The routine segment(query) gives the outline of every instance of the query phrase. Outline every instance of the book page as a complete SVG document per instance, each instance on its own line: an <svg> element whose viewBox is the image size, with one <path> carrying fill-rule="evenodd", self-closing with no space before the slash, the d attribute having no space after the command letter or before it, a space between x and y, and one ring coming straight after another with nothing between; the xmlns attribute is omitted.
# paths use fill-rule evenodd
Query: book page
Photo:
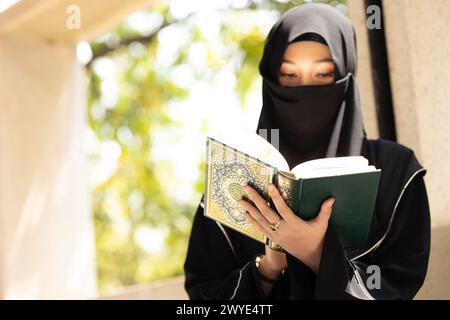
<svg viewBox="0 0 450 320"><path fill-rule="evenodd" d="M253 157L281 170L289 171L289 167L287 162L278 150L270 143L255 132L248 131L239 127L233 127L226 130L209 130L208 136L229 146Z"/></svg>
<svg viewBox="0 0 450 320"><path fill-rule="evenodd" d="M367 172L378 171L374 166L368 166L368 160L361 156L351 156L349 157L326 158L308 161L294 167L291 172L295 174L296 178L307 178L327 176L332 176L348 174Z"/></svg>

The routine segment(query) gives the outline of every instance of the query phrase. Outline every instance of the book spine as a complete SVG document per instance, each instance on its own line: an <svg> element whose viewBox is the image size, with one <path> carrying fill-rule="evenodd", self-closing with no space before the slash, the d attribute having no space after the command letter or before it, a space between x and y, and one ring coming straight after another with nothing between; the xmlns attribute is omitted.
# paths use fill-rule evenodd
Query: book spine
<svg viewBox="0 0 450 320"><path fill-rule="evenodd" d="M270 239L266 237L265 241L267 246L271 249L276 251L283 252L284 252L283 248L274 242ZM279 184L280 174L278 170L277 170L274 175L273 179L272 180L274 185L278 188ZM270 207L276 211L276 208L274 203L272 199L269 194L269 200L268 202Z"/></svg>
<svg viewBox="0 0 450 320"><path fill-rule="evenodd" d="M275 251L281 252L285 252L283 248L271 240L272 239L266 238L266 246L267 246L271 249Z"/></svg>
<svg viewBox="0 0 450 320"><path fill-rule="evenodd" d="M301 208L300 209L302 201L301 199L303 186L303 179L300 178L296 183L296 191L294 199L295 205L293 209L294 213L295 213L298 215L299 215Z"/></svg>

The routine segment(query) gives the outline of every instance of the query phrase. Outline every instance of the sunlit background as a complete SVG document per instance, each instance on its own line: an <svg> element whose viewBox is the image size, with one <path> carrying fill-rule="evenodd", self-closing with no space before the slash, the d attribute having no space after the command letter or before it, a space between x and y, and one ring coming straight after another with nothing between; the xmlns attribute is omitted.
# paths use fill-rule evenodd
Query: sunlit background
<svg viewBox="0 0 450 320"><path fill-rule="evenodd" d="M249 1L245 0L197 1L175 0L162 2L147 11L134 12L115 30L101 36L91 43L80 42L77 47L77 57L85 66L89 78L88 105L89 126L84 137L85 152L89 155L89 173L93 212L95 221L97 262L100 292L105 293L120 287L181 275L193 216L204 188L204 163L205 135L212 127L228 123L255 130L261 106L261 79L258 72L258 65L266 35L281 13L287 9L304 1ZM344 1L327 1L345 13Z"/></svg>
<svg viewBox="0 0 450 320"><path fill-rule="evenodd" d="M183 268L192 221L204 188L204 155L206 134L217 129L243 128L254 132L261 107L261 82L258 67L266 34L283 11L308 1L246 0L0 0L0 299L185 299ZM427 172L425 179L430 206L432 232L430 261L425 282L416 299L450 299L450 256L448 250L450 227L448 192L450 149L448 126L450 119L450 73L443 71L450 68L449 0L363 0L323 1L329 3L348 16L355 29L358 47L358 85L360 90L364 123L368 138L393 140L412 149Z"/></svg>

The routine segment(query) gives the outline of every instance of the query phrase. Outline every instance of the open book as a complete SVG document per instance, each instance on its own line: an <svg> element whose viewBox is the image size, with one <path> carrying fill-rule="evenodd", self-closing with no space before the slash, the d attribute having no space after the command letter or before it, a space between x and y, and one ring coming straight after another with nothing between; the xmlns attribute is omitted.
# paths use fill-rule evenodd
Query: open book
<svg viewBox="0 0 450 320"><path fill-rule="evenodd" d="M271 246L276 250L277 246L246 220L243 209L238 205L237 201L246 197L243 187L248 184L255 188L271 207L276 210L269 196L267 188L269 183L273 183L291 209L304 220L312 219L319 213L322 202L332 196L336 199L330 220L344 248L366 243L371 224L381 170L369 165L367 160L361 156L327 158L308 161L300 164L290 170L287 162L276 148L263 138L255 133L229 140L225 137L221 137L221 141L207 136L206 165L205 216L217 221L256 240Z"/></svg>

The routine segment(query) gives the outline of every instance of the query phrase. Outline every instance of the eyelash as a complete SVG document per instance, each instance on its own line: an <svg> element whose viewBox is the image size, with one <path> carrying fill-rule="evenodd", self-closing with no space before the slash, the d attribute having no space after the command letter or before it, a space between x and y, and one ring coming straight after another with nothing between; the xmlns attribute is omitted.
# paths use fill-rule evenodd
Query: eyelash
<svg viewBox="0 0 450 320"><path fill-rule="evenodd" d="M334 73L319 73L318 76L322 78L331 77L332 77Z"/></svg>
<svg viewBox="0 0 450 320"><path fill-rule="evenodd" d="M318 73L318 75L321 79L322 78L332 77L334 73ZM282 73L281 76L286 77L293 77L296 75L293 73Z"/></svg>

